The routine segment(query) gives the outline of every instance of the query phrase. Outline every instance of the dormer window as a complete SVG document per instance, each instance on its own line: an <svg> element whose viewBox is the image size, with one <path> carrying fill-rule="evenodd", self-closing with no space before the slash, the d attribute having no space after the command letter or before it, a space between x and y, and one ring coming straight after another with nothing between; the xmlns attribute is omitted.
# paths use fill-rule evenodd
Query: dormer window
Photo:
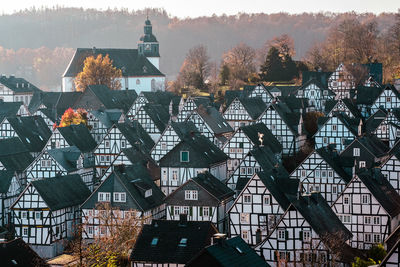
<svg viewBox="0 0 400 267"><path fill-rule="evenodd" d="M114 198L114 202L126 202L126 193L124 192L114 192L113 196Z"/></svg>
<svg viewBox="0 0 400 267"><path fill-rule="evenodd" d="M178 245L180 247L186 247L187 245L187 238L181 238L181 239Z"/></svg>
<svg viewBox="0 0 400 267"><path fill-rule="evenodd" d="M98 195L98 201L101 202L109 202L110 200L110 193L106 192L99 192Z"/></svg>
<svg viewBox="0 0 400 267"><path fill-rule="evenodd" d="M183 162L189 162L189 151L181 151L180 154L180 161Z"/></svg>
<svg viewBox="0 0 400 267"><path fill-rule="evenodd" d="M152 189L149 189L145 191L145 196L146 198L152 196Z"/></svg>
<svg viewBox="0 0 400 267"><path fill-rule="evenodd" d="M159 241L158 237L154 237L151 242L151 246L156 246L158 243L158 239Z"/></svg>

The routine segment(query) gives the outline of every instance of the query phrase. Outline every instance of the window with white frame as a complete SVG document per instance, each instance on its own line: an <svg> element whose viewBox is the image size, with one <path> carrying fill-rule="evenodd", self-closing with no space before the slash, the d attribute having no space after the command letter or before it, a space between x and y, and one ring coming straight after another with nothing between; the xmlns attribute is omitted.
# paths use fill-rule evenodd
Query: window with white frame
<svg viewBox="0 0 400 267"><path fill-rule="evenodd" d="M109 202L110 200L110 196L112 195L108 192L99 192L98 195L98 201L103 202Z"/></svg>
<svg viewBox="0 0 400 267"><path fill-rule="evenodd" d="M360 148L353 148L353 156L356 157L360 156Z"/></svg>
<svg viewBox="0 0 400 267"><path fill-rule="evenodd" d="M305 178L307 175L306 174L306 170L301 170L301 178Z"/></svg>
<svg viewBox="0 0 400 267"><path fill-rule="evenodd" d="M280 240L286 240L286 231L283 229L278 229L277 234L277 239Z"/></svg>
<svg viewBox="0 0 400 267"><path fill-rule="evenodd" d="M321 176L322 178L326 178L327 176L327 172L328 171L325 170L321 171Z"/></svg>
<svg viewBox="0 0 400 267"><path fill-rule="evenodd" d="M270 205L271 203L271 199L269 195L264 195L263 198L263 205Z"/></svg>
<svg viewBox="0 0 400 267"><path fill-rule="evenodd" d="M374 216L373 219L373 224L375 225L379 225L380 223L380 217L378 216Z"/></svg>
<svg viewBox="0 0 400 267"><path fill-rule="evenodd" d="M126 193L124 192L114 192L113 196L114 198L114 202L126 202Z"/></svg>
<svg viewBox="0 0 400 267"><path fill-rule="evenodd" d="M93 226L88 226L88 234L91 235L93 234Z"/></svg>
<svg viewBox="0 0 400 267"><path fill-rule="evenodd" d="M310 242L311 240L311 231L307 230L305 231L303 231L303 242Z"/></svg>
<svg viewBox="0 0 400 267"><path fill-rule="evenodd" d="M328 177L331 178L333 177L333 171L328 171Z"/></svg>
<svg viewBox="0 0 400 267"><path fill-rule="evenodd" d="M241 175L245 175L246 173L246 167L241 167L240 169L240 173Z"/></svg>
<svg viewBox="0 0 400 267"><path fill-rule="evenodd" d="M110 147L110 141L105 141L105 147L108 148Z"/></svg>
<svg viewBox="0 0 400 267"><path fill-rule="evenodd" d="M243 223L249 223L250 218L250 214L248 213L240 213L240 222Z"/></svg>
<svg viewBox="0 0 400 267"><path fill-rule="evenodd" d="M252 202L252 195L250 194L243 194L243 203L246 204L251 204Z"/></svg>
<svg viewBox="0 0 400 267"><path fill-rule="evenodd" d="M332 185L332 192L333 194L337 194L337 185Z"/></svg>
<svg viewBox="0 0 400 267"><path fill-rule="evenodd" d="M350 201L349 196L344 196L343 198L343 202L345 205L349 205Z"/></svg>
<svg viewBox="0 0 400 267"><path fill-rule="evenodd" d="M368 194L362 194L361 199L362 204L370 204L370 195Z"/></svg>
<svg viewBox="0 0 400 267"><path fill-rule="evenodd" d="M332 125L332 131L337 131L337 125Z"/></svg>
<svg viewBox="0 0 400 267"><path fill-rule="evenodd" d="M189 162L189 151L181 151L180 154L180 161L183 162Z"/></svg>
<svg viewBox="0 0 400 267"><path fill-rule="evenodd" d="M172 170L172 180L176 181L178 178L178 170Z"/></svg>
<svg viewBox="0 0 400 267"><path fill-rule="evenodd" d="M365 216L364 219L364 224L369 225L371 224L371 217L369 216Z"/></svg>
<svg viewBox="0 0 400 267"><path fill-rule="evenodd" d="M187 206L183 206L182 209L182 214L189 214L189 207Z"/></svg>
<svg viewBox="0 0 400 267"><path fill-rule="evenodd" d="M211 213L208 211L210 211L209 207L203 207L203 216L207 217L211 215L208 215Z"/></svg>
<svg viewBox="0 0 400 267"><path fill-rule="evenodd" d="M35 220L41 220L42 216L42 212L40 211L36 211L35 214Z"/></svg>
<svg viewBox="0 0 400 267"><path fill-rule="evenodd" d="M126 148L126 141L125 140L121 140L121 148Z"/></svg>
<svg viewBox="0 0 400 267"><path fill-rule="evenodd" d="M248 235L248 230L242 230L241 232L241 236L243 240L248 241L249 236Z"/></svg>
<svg viewBox="0 0 400 267"><path fill-rule="evenodd" d="M29 228L27 227L23 227L22 230L22 236L27 237L29 234Z"/></svg>
<svg viewBox="0 0 400 267"><path fill-rule="evenodd" d="M198 191L196 190L185 190L185 200L198 200Z"/></svg>
<svg viewBox="0 0 400 267"><path fill-rule="evenodd" d="M365 168L366 166L366 161L359 161L359 168Z"/></svg>
<svg viewBox="0 0 400 267"><path fill-rule="evenodd" d="M380 243L381 241L381 234L373 234L373 243Z"/></svg>
<svg viewBox="0 0 400 267"><path fill-rule="evenodd" d="M372 243L372 235L369 233L365 233L364 236L364 242L367 243Z"/></svg>
<svg viewBox="0 0 400 267"><path fill-rule="evenodd" d="M161 150L166 150L167 148L167 143L165 142L161 142Z"/></svg>
<svg viewBox="0 0 400 267"><path fill-rule="evenodd" d="M174 216L180 215L180 207L175 206L174 209Z"/></svg>
<svg viewBox="0 0 400 267"><path fill-rule="evenodd" d="M145 198L152 196L152 189L151 188L147 190L145 192Z"/></svg>

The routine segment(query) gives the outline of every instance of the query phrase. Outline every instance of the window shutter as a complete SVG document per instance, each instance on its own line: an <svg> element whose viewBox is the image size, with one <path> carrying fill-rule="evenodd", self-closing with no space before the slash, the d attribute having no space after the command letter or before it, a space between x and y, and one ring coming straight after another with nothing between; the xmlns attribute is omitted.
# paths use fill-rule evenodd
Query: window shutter
<svg viewBox="0 0 400 267"><path fill-rule="evenodd" d="M200 207L199 214L199 216L203 216L203 207Z"/></svg>
<svg viewBox="0 0 400 267"><path fill-rule="evenodd" d="M285 234L285 240L288 240L289 238L289 233L286 229Z"/></svg>
<svg viewBox="0 0 400 267"><path fill-rule="evenodd" d="M189 216L193 216L193 207L189 207Z"/></svg>
<svg viewBox="0 0 400 267"><path fill-rule="evenodd" d="M43 210L40 214L40 219L43 220Z"/></svg>
<svg viewBox="0 0 400 267"><path fill-rule="evenodd" d="M303 231L300 231L299 236L300 234L299 239L302 240L303 240Z"/></svg>
<svg viewBox="0 0 400 267"><path fill-rule="evenodd" d="M173 213L174 209L174 206L170 206L170 216L174 216L174 211Z"/></svg>

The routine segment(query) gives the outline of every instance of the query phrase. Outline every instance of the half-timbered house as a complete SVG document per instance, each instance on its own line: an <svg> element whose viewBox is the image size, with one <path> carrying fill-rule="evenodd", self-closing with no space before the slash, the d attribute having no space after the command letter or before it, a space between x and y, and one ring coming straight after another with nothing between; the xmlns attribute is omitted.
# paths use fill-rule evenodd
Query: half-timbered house
<svg viewBox="0 0 400 267"><path fill-rule="evenodd" d="M348 70L347 69L343 63L342 62L330 76L329 75L328 82L328 88L334 92L336 96L336 99L350 98L351 92L351 90L355 88L355 83L354 78L350 71Z"/></svg>
<svg viewBox="0 0 400 267"><path fill-rule="evenodd" d="M259 96L254 98L238 98L234 99L226 109L223 114L223 115L226 120L235 131L238 127L248 125L251 123L256 121L266 108L266 104Z"/></svg>
<svg viewBox="0 0 400 267"><path fill-rule="evenodd" d="M400 261L400 238L393 247L388 251L386 256L385 257L379 265L379 267L396 267L399 265Z"/></svg>
<svg viewBox="0 0 400 267"><path fill-rule="evenodd" d="M259 84L255 86L248 95L249 98L260 98L267 104L269 104L277 95L274 96L263 84Z"/></svg>
<svg viewBox="0 0 400 267"><path fill-rule="evenodd" d="M190 221L211 221L218 228L220 232L226 232L227 228L226 213L233 201L234 192L230 189L222 182L208 172L200 173L195 177L191 178L179 187L172 193L166 197L165 201L166 207L166 220L178 220L181 213L182 214L187 214L187 219Z"/></svg>
<svg viewBox="0 0 400 267"><path fill-rule="evenodd" d="M371 109L372 113L374 113L378 111L378 109L385 109L389 112L395 108L399 108L400 106L400 94L397 90L393 85L388 85L383 89L385 90L380 90L380 93L372 105Z"/></svg>
<svg viewBox="0 0 400 267"><path fill-rule="evenodd" d="M389 182L396 191L400 194L400 159L399 161L400 155L398 149L394 150L390 150L390 156L385 160L384 160L380 166L381 170L381 172L384 176Z"/></svg>
<svg viewBox="0 0 400 267"><path fill-rule="evenodd" d="M107 109L103 110L99 109L100 110L93 110L88 112L88 124L90 128L90 131L94 139L97 143L101 143L102 140L112 126L117 123L122 123L125 119L122 110L116 109Z"/></svg>
<svg viewBox="0 0 400 267"><path fill-rule="evenodd" d="M182 122L186 120L191 114L191 113L201 105L206 106L208 106L213 103L209 97L193 97L189 96L185 101L177 117L177 122Z"/></svg>
<svg viewBox="0 0 400 267"><path fill-rule="evenodd" d="M29 105L31 99L34 92L41 90L35 86L31 83L22 78L18 78L12 75L8 77L1 75L0 78L0 99L6 102L15 102L22 101L25 105Z"/></svg>
<svg viewBox="0 0 400 267"><path fill-rule="evenodd" d="M179 143L163 157L159 160L159 165L161 169L161 188L164 194L168 195L189 179L204 171L208 171L220 180L226 179L226 163L228 158L227 155L204 136L197 133L194 133Z"/></svg>
<svg viewBox="0 0 400 267"><path fill-rule="evenodd" d="M351 99L343 98L345 99L334 100L330 100L326 101L325 107L325 111L324 112L326 117L331 117L337 114L343 113L349 117L352 118L356 117L357 118L361 118L362 116L356 105L353 103Z"/></svg>
<svg viewBox="0 0 400 267"><path fill-rule="evenodd" d="M82 238L87 239L92 239L106 236L110 234L112 224L107 224L107 221L128 218L135 210L136 215L151 221L153 219L161 219L165 217L165 204L162 202L165 196L154 182L145 166L137 163L136 165L128 166L121 165L115 166L111 174L103 180L101 184L96 189L81 206L83 227ZM110 218L106 221L104 218Z"/></svg>
<svg viewBox="0 0 400 267"><path fill-rule="evenodd" d="M16 176L14 171L0 170L0 226L10 225L12 222L12 218L11 214L10 207L14 202L17 198L22 190L22 187Z"/></svg>
<svg viewBox="0 0 400 267"><path fill-rule="evenodd" d="M383 109L379 109L365 121L365 131L367 134L371 134L377 137L378 138L387 145L389 145L390 136L389 127L389 115L387 111Z"/></svg>
<svg viewBox="0 0 400 267"><path fill-rule="evenodd" d="M335 94L328 88L322 84L322 83L315 79L312 79L307 82L300 87L296 92L296 96L302 98L307 98L308 100L308 106L309 110L323 111L325 108L326 101L331 100L335 98Z"/></svg>
<svg viewBox="0 0 400 267"><path fill-rule="evenodd" d="M341 222L324 199L319 193L313 193L309 195L297 196L291 196L291 204L269 236L256 246L256 250L263 256L267 263L275 266L281 264L291 266L328 266L327 264L333 261L341 266L345 266L345 262L342 254L350 252L349 247L346 242L351 238L352 234ZM353 256L347 263L354 260Z"/></svg>
<svg viewBox="0 0 400 267"><path fill-rule="evenodd" d="M170 119L170 115L167 109L163 106L159 104L146 104L140 108L136 114L135 119L141 124L144 129L150 136L154 142L157 142L163 132L168 124Z"/></svg>
<svg viewBox="0 0 400 267"><path fill-rule="evenodd" d="M299 189L299 181L296 179L291 179L269 170L266 172L258 172L250 179L241 192L236 198L232 206L228 212L229 220L229 232L231 236L241 236L249 245L256 245L266 238L272 231L280 220L281 217L289 206L290 202L284 193L291 193L296 194Z"/></svg>
<svg viewBox="0 0 400 267"><path fill-rule="evenodd" d="M355 93L353 98L356 98L355 104L356 104L361 113L364 118L367 118L377 110L372 108L377 98L381 95L384 88L378 87L361 86L357 86Z"/></svg>
<svg viewBox="0 0 400 267"><path fill-rule="evenodd" d="M379 168L374 168L367 170L365 169L360 173L355 176L343 191L331 208L353 235L350 244L353 248L364 249L369 249L373 244L383 242L395 228L399 224L400 204L400 197L396 191L390 184L388 180L381 174Z"/></svg>
<svg viewBox="0 0 400 267"><path fill-rule="evenodd" d="M90 196L90 191L84 183L79 175L64 176L33 181L29 183L11 207L13 214L16 236L20 237L34 249L41 257L50 258L61 253L63 249L63 244L62 240L73 236L73 229L80 219L80 214L79 205Z"/></svg>

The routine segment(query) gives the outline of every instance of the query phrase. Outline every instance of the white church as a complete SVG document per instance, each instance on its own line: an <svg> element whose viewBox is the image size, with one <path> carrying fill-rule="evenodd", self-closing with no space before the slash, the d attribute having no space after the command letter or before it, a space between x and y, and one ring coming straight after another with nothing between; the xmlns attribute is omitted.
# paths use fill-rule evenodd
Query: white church
<svg viewBox="0 0 400 267"><path fill-rule="evenodd" d="M121 86L121 90L136 90L136 92L145 91L165 91L165 75L159 69L159 61L160 57L159 50L159 44L156 38L152 33L152 26L150 21L147 17L144 27L144 34L138 43L138 49L129 49L91 48L78 48L72 58L67 68L62 77L62 91L67 92L76 91L74 81L77 74L83 70L84 62L87 57L101 54L105 56L108 54L115 67L122 70Z"/></svg>

